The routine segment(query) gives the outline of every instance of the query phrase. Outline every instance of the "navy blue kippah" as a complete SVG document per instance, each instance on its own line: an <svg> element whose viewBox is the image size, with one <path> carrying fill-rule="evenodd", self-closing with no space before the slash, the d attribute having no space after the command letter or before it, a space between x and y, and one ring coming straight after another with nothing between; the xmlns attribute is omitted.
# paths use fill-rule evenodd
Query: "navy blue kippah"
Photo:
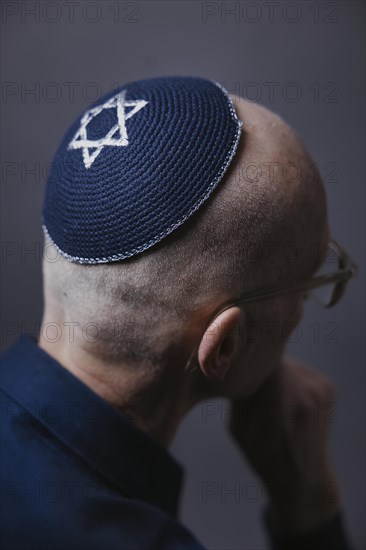
<svg viewBox="0 0 366 550"><path fill-rule="evenodd" d="M186 221L206 201L223 177L232 160L238 145L242 124L236 115L231 99L225 89L217 83L206 79L187 77L162 77L130 83L104 97L83 114L68 131L56 155L48 178L43 209L43 230L60 252L70 261L93 264L117 261L136 255L158 243Z"/></svg>

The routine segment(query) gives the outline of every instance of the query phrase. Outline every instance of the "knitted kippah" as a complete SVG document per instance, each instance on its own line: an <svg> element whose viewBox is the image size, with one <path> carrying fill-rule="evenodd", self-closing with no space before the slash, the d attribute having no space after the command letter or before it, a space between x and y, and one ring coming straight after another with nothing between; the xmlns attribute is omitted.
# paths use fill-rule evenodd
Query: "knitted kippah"
<svg viewBox="0 0 366 550"><path fill-rule="evenodd" d="M94 264L122 260L142 252L159 242L190 218L209 197L223 177L234 156L239 141L242 123L237 117L227 91L218 83L205 79L189 77L162 77L130 83L104 97L82 115L68 131L56 155L48 178L43 209L43 230L63 256L73 262Z"/></svg>

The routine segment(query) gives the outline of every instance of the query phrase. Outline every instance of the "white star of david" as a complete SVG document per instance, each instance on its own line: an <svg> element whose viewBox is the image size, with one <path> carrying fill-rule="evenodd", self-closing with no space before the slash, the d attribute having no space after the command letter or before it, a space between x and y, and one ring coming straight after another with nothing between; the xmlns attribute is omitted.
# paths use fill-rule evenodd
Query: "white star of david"
<svg viewBox="0 0 366 550"><path fill-rule="evenodd" d="M80 123L80 127L68 147L68 149L82 149L83 160L86 170L90 167L101 152L106 146L114 146L123 147L129 144L125 122L140 110L147 105L148 102L144 100L137 100L125 101L126 90L122 92L114 96L103 104L87 111L83 116ZM117 124L114 125L103 138L95 140L88 139L87 134L87 127L91 120L101 113L105 109L111 109L116 107L117 113ZM133 107L127 114L124 109L128 107ZM88 149L94 149L91 154Z"/></svg>

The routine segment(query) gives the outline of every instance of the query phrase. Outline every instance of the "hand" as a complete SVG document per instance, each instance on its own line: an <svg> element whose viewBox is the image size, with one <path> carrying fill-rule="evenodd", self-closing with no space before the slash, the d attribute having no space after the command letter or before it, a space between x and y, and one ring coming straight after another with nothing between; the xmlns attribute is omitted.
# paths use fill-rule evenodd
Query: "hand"
<svg viewBox="0 0 366 550"><path fill-rule="evenodd" d="M291 535L310 530L335 515L340 506L340 499L337 480L330 463L327 445L329 406L334 403L335 391L333 383L326 377L294 358L284 357L279 364L255 394L244 400L233 401L229 424L230 432L251 465L267 487L270 504L270 520L272 529L278 533Z"/></svg>

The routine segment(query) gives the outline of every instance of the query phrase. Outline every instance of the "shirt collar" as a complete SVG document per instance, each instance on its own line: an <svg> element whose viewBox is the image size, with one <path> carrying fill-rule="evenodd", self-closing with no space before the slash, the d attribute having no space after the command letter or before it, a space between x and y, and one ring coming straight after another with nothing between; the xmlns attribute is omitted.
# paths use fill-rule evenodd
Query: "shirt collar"
<svg viewBox="0 0 366 550"><path fill-rule="evenodd" d="M14 345L4 354L2 364L1 385L6 392L35 416L57 437L110 482L126 496L142 500L158 507L176 517L179 500L184 474L183 468L160 443L136 426L127 415L122 415L40 347L30 334L22 334Z"/></svg>

